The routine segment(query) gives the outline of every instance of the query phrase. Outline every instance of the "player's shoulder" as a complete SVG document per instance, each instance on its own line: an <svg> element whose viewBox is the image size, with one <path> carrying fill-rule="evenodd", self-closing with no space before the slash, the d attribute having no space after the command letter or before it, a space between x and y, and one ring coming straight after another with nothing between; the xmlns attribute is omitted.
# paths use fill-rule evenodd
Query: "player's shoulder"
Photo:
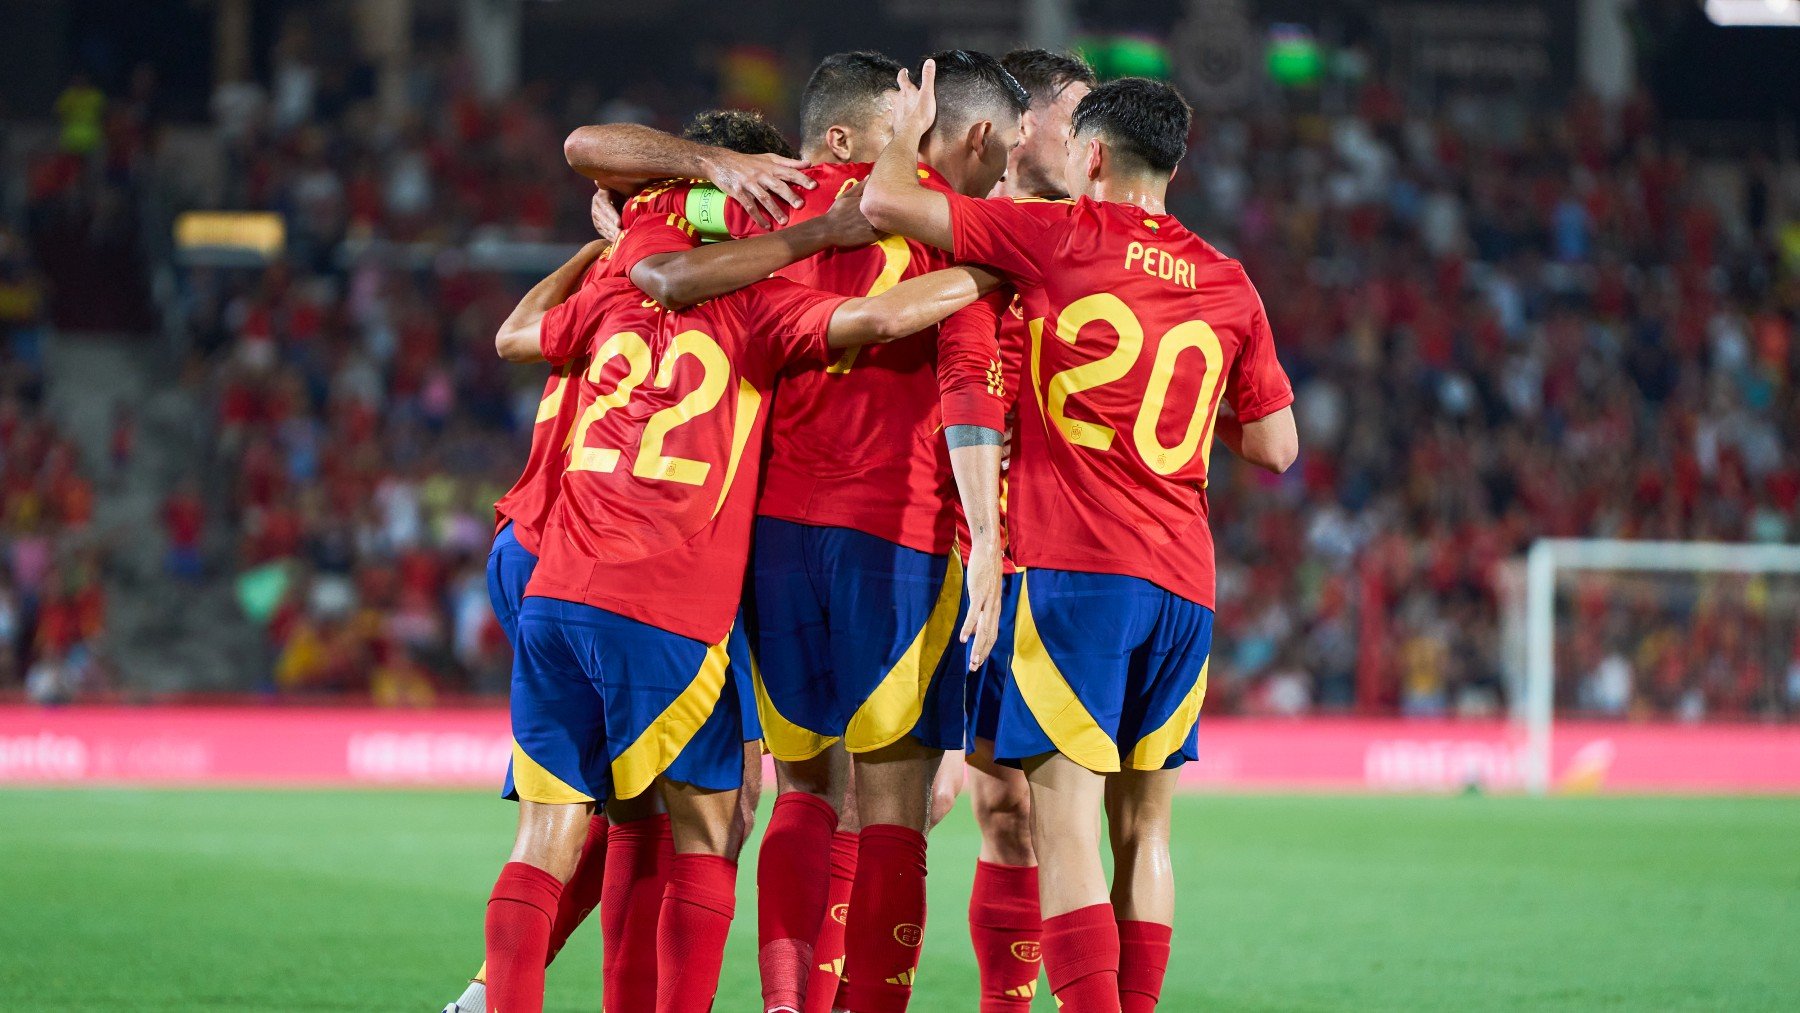
<svg viewBox="0 0 1800 1013"><path fill-rule="evenodd" d="M684 208L687 195L694 187L711 185L704 180L685 178L671 178L650 183L626 201L621 213L621 225L626 224L629 219L648 213L681 212Z"/></svg>

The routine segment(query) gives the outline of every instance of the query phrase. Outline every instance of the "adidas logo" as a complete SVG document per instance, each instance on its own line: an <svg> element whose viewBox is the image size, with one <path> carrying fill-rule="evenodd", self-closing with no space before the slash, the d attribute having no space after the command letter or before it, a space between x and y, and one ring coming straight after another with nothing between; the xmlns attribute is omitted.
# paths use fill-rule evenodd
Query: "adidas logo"
<svg viewBox="0 0 1800 1013"><path fill-rule="evenodd" d="M911 968L896 976L885 979L888 984L909 987L913 986L916 973L916 968Z"/></svg>
<svg viewBox="0 0 1800 1013"><path fill-rule="evenodd" d="M1009 997L1030 999L1035 996L1037 983L1035 980L1022 986L1005 990L1003 994Z"/></svg>
<svg viewBox="0 0 1800 1013"><path fill-rule="evenodd" d="M822 972L828 972L841 978L845 962L843 956L830 961L819 964L817 969Z"/></svg>

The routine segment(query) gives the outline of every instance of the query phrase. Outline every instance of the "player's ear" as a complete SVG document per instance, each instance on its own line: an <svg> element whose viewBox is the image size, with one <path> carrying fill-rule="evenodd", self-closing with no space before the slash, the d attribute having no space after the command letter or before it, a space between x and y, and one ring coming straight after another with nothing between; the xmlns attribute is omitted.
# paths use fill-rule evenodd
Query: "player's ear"
<svg viewBox="0 0 1800 1013"><path fill-rule="evenodd" d="M825 137L825 143L828 150L839 160L849 161L852 148L850 134L847 128L840 125L831 125L827 130Z"/></svg>
<svg viewBox="0 0 1800 1013"><path fill-rule="evenodd" d="M972 157L979 160L984 153L993 128L992 122L988 120L978 120L970 126L966 138L968 149Z"/></svg>
<svg viewBox="0 0 1800 1013"><path fill-rule="evenodd" d="M1105 160L1110 155L1101 139L1093 136L1087 143L1087 160L1085 169L1087 180L1097 180L1101 175Z"/></svg>

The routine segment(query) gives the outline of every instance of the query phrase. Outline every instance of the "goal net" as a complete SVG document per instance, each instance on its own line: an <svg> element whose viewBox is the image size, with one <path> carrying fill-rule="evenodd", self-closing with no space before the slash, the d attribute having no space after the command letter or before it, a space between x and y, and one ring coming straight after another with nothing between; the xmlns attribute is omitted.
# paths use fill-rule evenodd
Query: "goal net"
<svg viewBox="0 0 1800 1013"><path fill-rule="evenodd" d="M1526 558L1521 604L1522 654L1514 712L1525 728L1520 770L1525 788L1534 795L1546 793L1552 785L1552 739L1557 715L1662 720L1736 719L1790 721L1800 718L1800 545L1553 539L1535 542Z"/></svg>

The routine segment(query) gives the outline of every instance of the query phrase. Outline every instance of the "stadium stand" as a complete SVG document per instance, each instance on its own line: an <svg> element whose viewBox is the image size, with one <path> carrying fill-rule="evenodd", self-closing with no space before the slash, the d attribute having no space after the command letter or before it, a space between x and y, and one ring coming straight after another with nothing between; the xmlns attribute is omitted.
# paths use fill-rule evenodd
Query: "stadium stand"
<svg viewBox="0 0 1800 1013"><path fill-rule="evenodd" d="M556 161L563 132L600 114L529 90L500 105L477 101L449 59L420 59L409 80L415 115L392 124L291 52L270 87L230 85L214 97L210 192L170 178L196 154L155 122L153 80L97 102L80 82L57 104L65 123L7 168L30 179L25 232L0 234L0 311L7 334L2 415L8 572L0 589L0 688L89 644L117 675L45 678L55 696L252 690L294 697L364 696L393 705L504 691L507 650L489 614L481 574L494 496L511 481L521 456L537 379L496 362L489 339L522 280L482 256L496 244L571 243L585 237L587 186ZM1789 541L1800 536L1799 240L1779 230L1800 193L1765 160L1693 156L1668 141L1647 98L1610 109L1585 96L1526 120L1498 120L1472 98L1418 109L1374 83L1344 112L1199 118L1174 210L1246 266L1262 292L1299 395L1302 465L1280 479L1223 463L1211 494L1220 550L1220 631L1207 706L1223 712L1493 714L1505 704L1500 569L1538 535ZM1569 703L1601 714L1790 715L1800 711L1800 635L1768 636L1783 619L1741 586L1723 584L1672 610L1650 601L1590 601L1595 631L1568 644ZM182 353L94 351L137 356L161 381L85 406L89 437L77 454L45 409L44 329L123 331L152 318ZM287 255L263 267L181 265L161 223L198 204L283 214ZM129 492L130 537L82 538L96 475ZM121 279L96 278L68 235L121 250ZM607 109L669 127L690 109L672 98L665 108L618 100ZM103 617L107 589L157 590L135 614ZM1721 651L1671 650L1675 637L1703 637ZM98 304L72 306L69 292L103 292Z"/></svg>

